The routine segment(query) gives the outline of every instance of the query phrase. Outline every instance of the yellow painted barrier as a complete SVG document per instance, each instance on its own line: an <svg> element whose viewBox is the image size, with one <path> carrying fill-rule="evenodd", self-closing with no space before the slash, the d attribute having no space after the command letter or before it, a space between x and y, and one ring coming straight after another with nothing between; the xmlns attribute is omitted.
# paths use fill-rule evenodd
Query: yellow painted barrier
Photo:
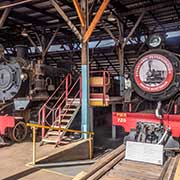
<svg viewBox="0 0 180 180"><path fill-rule="evenodd" d="M48 126L44 126L37 124L27 123L26 125L33 128L33 160L32 164L35 165L36 163L36 128L41 128L55 130L60 130L66 132L74 132L82 134L88 134L89 136L89 156L91 160L93 156L93 150L92 139L93 141L92 135L94 135L94 132L84 132L79 130L75 130L69 129L59 128Z"/></svg>

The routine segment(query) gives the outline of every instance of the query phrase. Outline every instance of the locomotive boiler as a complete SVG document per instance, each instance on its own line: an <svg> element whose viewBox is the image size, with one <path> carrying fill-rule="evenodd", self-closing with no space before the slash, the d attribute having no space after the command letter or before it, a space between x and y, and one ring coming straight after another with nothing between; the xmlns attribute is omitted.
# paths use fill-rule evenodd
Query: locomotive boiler
<svg viewBox="0 0 180 180"><path fill-rule="evenodd" d="M133 93L132 97L130 101L125 103L125 111L121 112L113 112L113 125L120 126L124 128L125 132L130 133L124 138L125 142L127 141L132 141L152 143L159 144L164 144L166 148L180 148L179 140L180 136L180 59L178 55L174 53L159 47L153 47L148 51L141 55L137 60L135 64L132 68L130 77L132 84L132 89Z"/></svg>
<svg viewBox="0 0 180 180"><path fill-rule="evenodd" d="M3 136L8 136L12 140L18 142L24 140L27 134L27 130L26 123L31 120L36 121L37 119L37 113L43 102L45 102L59 84L66 72L61 68L50 66L45 64L39 59L33 61L29 61L27 57L27 48L23 46L16 46L17 56L15 57L5 57L3 48L1 45L0 56L0 140L3 141Z"/></svg>

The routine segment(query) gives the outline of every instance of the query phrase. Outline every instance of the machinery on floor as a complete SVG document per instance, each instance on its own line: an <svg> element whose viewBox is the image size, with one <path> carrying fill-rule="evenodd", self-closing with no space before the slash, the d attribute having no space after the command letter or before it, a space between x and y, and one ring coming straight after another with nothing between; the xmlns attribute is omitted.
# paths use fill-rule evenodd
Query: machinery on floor
<svg viewBox="0 0 180 180"><path fill-rule="evenodd" d="M178 55L172 52L163 49L164 45L162 41L162 37L157 35L153 35L150 39L148 44L151 49L140 56L133 67L130 76L130 80L133 87L129 86L129 90L125 90L125 94L129 91L131 91L132 95L129 101L124 102L124 112L113 112L113 125L118 126L122 126L129 135L125 137L125 141L132 141L152 143L160 144L164 144L166 148L179 148L180 146L179 142L180 132L180 60Z"/></svg>
<svg viewBox="0 0 180 180"><path fill-rule="evenodd" d="M27 133L27 128L25 123L32 119L38 121L37 114L38 110L54 91L57 87L65 75L65 71L61 68L51 66L47 65L40 60L30 61L27 56L27 47L23 46L17 46L16 51L17 57L8 57L4 55L4 49L1 45L0 52L0 114L0 136L8 136L12 140L18 142L22 141L26 137Z"/></svg>

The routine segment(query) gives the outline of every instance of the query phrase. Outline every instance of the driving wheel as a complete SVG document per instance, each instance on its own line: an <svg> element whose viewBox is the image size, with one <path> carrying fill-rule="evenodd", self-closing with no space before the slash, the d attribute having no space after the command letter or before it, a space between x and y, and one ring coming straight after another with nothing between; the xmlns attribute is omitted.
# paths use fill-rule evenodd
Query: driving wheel
<svg viewBox="0 0 180 180"><path fill-rule="evenodd" d="M11 140L17 142L21 142L26 138L27 134L27 128L26 124L22 121L18 121L20 122L17 122L14 128L9 131L9 136Z"/></svg>

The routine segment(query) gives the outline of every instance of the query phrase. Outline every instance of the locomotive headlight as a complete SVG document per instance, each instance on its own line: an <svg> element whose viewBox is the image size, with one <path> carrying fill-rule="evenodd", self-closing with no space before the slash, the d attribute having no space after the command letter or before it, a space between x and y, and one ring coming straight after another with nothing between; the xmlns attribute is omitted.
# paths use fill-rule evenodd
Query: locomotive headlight
<svg viewBox="0 0 180 180"><path fill-rule="evenodd" d="M28 76L26 73L22 73L20 77L22 81L23 79L23 81L27 80Z"/></svg>
<svg viewBox="0 0 180 180"><path fill-rule="evenodd" d="M159 47L162 43L162 37L160 35L156 34L153 35L149 38L148 45L150 48L155 48Z"/></svg>

